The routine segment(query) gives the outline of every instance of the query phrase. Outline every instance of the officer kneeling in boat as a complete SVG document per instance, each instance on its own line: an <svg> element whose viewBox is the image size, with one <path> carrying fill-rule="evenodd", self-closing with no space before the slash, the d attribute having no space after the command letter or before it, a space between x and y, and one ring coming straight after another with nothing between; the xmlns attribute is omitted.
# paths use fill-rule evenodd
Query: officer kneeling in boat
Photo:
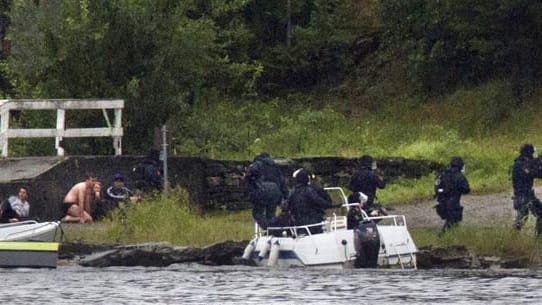
<svg viewBox="0 0 542 305"><path fill-rule="evenodd" d="M325 210L332 207L331 197L327 196L323 196L322 191L312 185L309 173L305 169L301 168L292 173L295 183L295 187L288 200L290 212L292 213L296 226L300 226L314 224L322 222L325 217ZM323 233L322 226L311 226L309 229L312 234ZM298 233L302 234L306 233L306 230L302 230Z"/></svg>

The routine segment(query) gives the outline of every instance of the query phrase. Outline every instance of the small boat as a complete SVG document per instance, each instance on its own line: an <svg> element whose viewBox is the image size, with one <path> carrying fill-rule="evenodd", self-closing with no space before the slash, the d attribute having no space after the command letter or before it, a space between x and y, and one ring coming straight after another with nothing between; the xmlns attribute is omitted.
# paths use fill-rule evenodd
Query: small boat
<svg viewBox="0 0 542 305"><path fill-rule="evenodd" d="M303 226L271 227L264 231L256 225L254 237L245 248L243 258L251 261L260 266L293 266L316 267L349 268L360 267L359 261L365 259L371 247L374 258L375 267L386 267L408 269L416 269L416 257L417 249L407 227L404 215L368 216L361 208L361 203L349 203L343 190L339 187L324 188L329 193L335 192L335 197L339 196L342 203L340 209L347 212L356 205L362 212L362 220L356 228L347 229L347 215L338 215L336 210L322 222ZM321 227L323 232L315 234L311 233L310 227Z"/></svg>
<svg viewBox="0 0 542 305"><path fill-rule="evenodd" d="M0 268L56 268L57 263L59 243L55 242L32 242L10 241L0 241Z"/></svg>
<svg viewBox="0 0 542 305"><path fill-rule="evenodd" d="M60 222L56 221L48 222L39 222L35 220L28 220L19 222L0 224L0 241L33 241L52 242L61 231Z"/></svg>

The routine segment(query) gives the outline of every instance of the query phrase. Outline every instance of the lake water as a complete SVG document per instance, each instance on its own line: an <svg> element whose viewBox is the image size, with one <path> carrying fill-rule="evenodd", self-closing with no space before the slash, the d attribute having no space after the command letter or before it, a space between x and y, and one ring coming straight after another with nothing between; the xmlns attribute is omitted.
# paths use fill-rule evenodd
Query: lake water
<svg viewBox="0 0 542 305"><path fill-rule="evenodd" d="M295 268L285 269L239 266L229 266L211 267L194 264L160 268L127 267L91 268L76 266L60 266L56 269L0 269L1 304L262 304L460 304L542 304L542 270L494 270L476 271L454 270L419 270L415 271L387 270L340 270Z"/></svg>

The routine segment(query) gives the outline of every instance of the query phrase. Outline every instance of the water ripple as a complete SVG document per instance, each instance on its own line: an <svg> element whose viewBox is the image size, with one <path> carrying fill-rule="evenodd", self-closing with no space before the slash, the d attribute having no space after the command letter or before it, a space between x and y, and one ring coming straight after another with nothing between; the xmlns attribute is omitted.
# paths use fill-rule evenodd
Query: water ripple
<svg viewBox="0 0 542 305"><path fill-rule="evenodd" d="M479 271L457 270L404 271L396 270L337 270L294 268L259 268L240 266L211 267L194 264L171 266L167 268L120 267L110 268L85 268L77 266L61 266L55 270L41 269L0 269L0 275L4 280L3 287L0 301L5 304L71 304L75 303L100 304L311 304L486 304L537 304L542 296L538 289L542 274L539 270L489 270Z"/></svg>

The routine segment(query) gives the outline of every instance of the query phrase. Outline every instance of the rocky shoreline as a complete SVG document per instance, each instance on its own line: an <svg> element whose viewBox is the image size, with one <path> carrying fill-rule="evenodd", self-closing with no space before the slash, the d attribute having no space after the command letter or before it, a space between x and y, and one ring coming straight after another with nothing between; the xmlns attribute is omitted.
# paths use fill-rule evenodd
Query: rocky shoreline
<svg viewBox="0 0 542 305"><path fill-rule="evenodd" d="M132 245L106 245L71 242L62 243L59 250L59 265L74 264L91 267L126 266L158 266L162 267L179 263L198 263L208 265L222 265L251 264L241 259L244 249L249 241L224 241L201 248L185 247L177 247L164 243L148 243ZM450 268L461 269L518 268L534 268L528 257L506 258L491 256L481 256L469 250L463 245L442 247L431 246L419 248L417 255L417 264L419 269ZM484 195L468 195L463 197L464 214L463 225L485 223L489 225L496 222L512 222L514 213L511 203L511 195L506 193ZM432 208L434 200L425 200L411 205L400 205L393 208L395 214L405 215L408 221L409 227L423 229L438 228L442 225L442 221L436 214ZM538 185L535 189L538 196L542 199L542 187Z"/></svg>
<svg viewBox="0 0 542 305"><path fill-rule="evenodd" d="M225 241L201 248L187 247L176 247L166 243L149 243L130 245L104 245L77 243L62 243L59 250L59 265L69 265L76 264L86 267L136 266L155 267L166 267L173 264L196 263L215 266L222 265L255 265L241 258L248 241ZM530 268L528 258L503 259L501 258L480 256L468 250L464 246L434 247L420 247L417 257L417 264L419 269L444 269L448 268L459 269L519 268Z"/></svg>

